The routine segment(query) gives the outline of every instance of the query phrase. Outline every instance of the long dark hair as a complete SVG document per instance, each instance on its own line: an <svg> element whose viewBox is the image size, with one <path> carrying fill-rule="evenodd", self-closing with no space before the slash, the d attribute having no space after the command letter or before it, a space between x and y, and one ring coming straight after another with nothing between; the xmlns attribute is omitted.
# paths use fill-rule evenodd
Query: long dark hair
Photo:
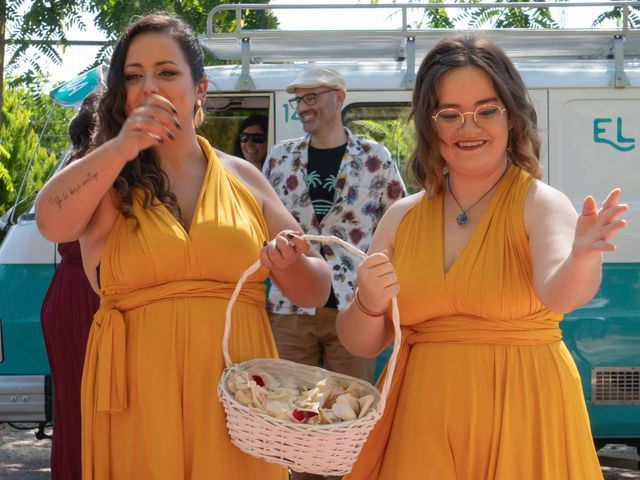
<svg viewBox="0 0 640 480"><path fill-rule="evenodd" d="M413 94L411 116L413 117L416 133L416 148L408 165L408 170L425 189L428 195L436 195L443 191L445 162L440 154L439 147L440 141L431 117L439 102L437 95L438 82L446 72L457 67L474 66L481 68L491 77L499 98L507 109L511 126L510 133L510 160L531 174L534 178L540 178L541 170L539 162L540 148L540 139L536 124L535 112L523 81L514 65L504 51L483 36L462 34L445 37L436 44L423 60L417 74Z"/></svg>
<svg viewBox="0 0 640 480"><path fill-rule="evenodd" d="M101 99L98 110L98 123L96 137L96 144L101 144L117 136L126 118L124 109L126 98L124 75L124 66L129 46L135 37L144 33L161 33L176 41L189 64L194 86L205 76L202 51L194 34L189 26L179 19L160 12L150 14L137 19L126 28L115 45L107 77L106 90ZM123 201L118 208L125 217L135 219L133 212L131 191L133 187L141 187L144 193L143 207L148 208L153 205L154 197L158 198L171 212L175 216L179 219L180 211L176 197L169 189L169 181L167 175L160 167L159 162L150 148L139 153L137 157L127 163L113 185Z"/></svg>
<svg viewBox="0 0 640 480"><path fill-rule="evenodd" d="M97 107L100 97L103 92L103 87L98 87L87 95L84 99L78 112L69 123L68 132L72 147L71 153L66 163L68 164L79 158L83 157L88 151L91 145L92 138L96 125L96 113Z"/></svg>

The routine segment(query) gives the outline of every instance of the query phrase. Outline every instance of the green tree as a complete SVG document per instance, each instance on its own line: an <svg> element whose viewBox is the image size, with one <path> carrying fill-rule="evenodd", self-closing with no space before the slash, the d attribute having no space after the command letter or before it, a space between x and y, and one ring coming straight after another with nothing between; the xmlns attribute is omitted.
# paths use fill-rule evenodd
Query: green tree
<svg viewBox="0 0 640 480"><path fill-rule="evenodd" d="M38 61L45 58L57 65L61 65L61 58L57 48L58 44L69 45L65 33L74 26L86 31L86 26L82 21L82 15L87 12L94 13L94 24L107 35L110 41L114 40L133 17L157 10L165 11L181 16L198 34L205 31L207 15L210 9L220 4L231 3L269 3L269 0L140 0L133 2L126 0L100 0L92 2L84 0L34 0L28 3L23 0L0 0L0 128L2 124L2 108L5 72L3 67L7 56L7 75L24 69L23 73L15 76L11 86L28 85L32 88L38 85L37 80L42 78L43 73ZM252 11L244 16L244 28L273 28L277 26L277 18L269 11ZM227 31L235 27L235 17L231 11L216 17L216 28L221 31ZM108 60L111 46L108 42L100 51L93 65L89 65L86 69Z"/></svg>
<svg viewBox="0 0 640 480"><path fill-rule="evenodd" d="M178 16L187 22L196 33L204 33L206 29L206 22L209 11L217 5L236 3L249 3L268 4L270 0L139 0L135 2L130 2L126 0L98 0L93 3L96 13L94 20L97 27L108 34L109 42L99 53L95 65L108 61L110 52L110 45L131 21L133 17L155 11L164 11ZM254 10L246 12L243 16L243 29L256 29L277 28L277 18L269 11L258 11ZM235 15L231 10L217 15L214 19L214 28L218 31L230 31L236 28Z"/></svg>
<svg viewBox="0 0 640 480"><path fill-rule="evenodd" d="M53 101L46 95L41 98L37 98L25 88L17 87L6 91L3 112L5 119L0 131L2 142L0 149L0 212L4 212L13 205L28 164L35 152L33 163L24 187L22 198L32 198L41 187L44 181L49 177L68 143L68 122L75 112L71 109L66 109L58 106L54 108ZM38 133L48 119L47 135L43 136L41 145L36 149L39 137ZM23 209L28 208L30 201L21 205ZM42 110L48 107L48 112Z"/></svg>
<svg viewBox="0 0 640 480"><path fill-rule="evenodd" d="M422 10L422 18L412 23L411 28L455 28L458 24L466 25L471 28L557 28L558 24L552 17L549 8L534 7L535 3L543 2L546 0L493 0L497 3L532 3L531 8L514 8L510 9L482 8L460 9L460 13L452 17L446 9L436 5L446 3L471 4L482 4L482 0L453 0L453 2L442 0L430 0L426 2L419 0L408 0L408 3L416 3L415 10ZM372 5L379 4L379 0L369 0ZM399 3L394 0L390 3ZM430 4L425 7L425 3Z"/></svg>
<svg viewBox="0 0 640 480"><path fill-rule="evenodd" d="M464 20L468 22L468 26L472 28L488 27L491 28L525 28L529 29L536 28L559 28L558 24L553 18L549 8L534 7L536 3L542 2L545 0L496 0L496 3L511 4L509 3L524 4L522 3L531 4L531 8L495 8L465 9L456 19L456 21ZM469 3L481 3L480 0L474 0Z"/></svg>
<svg viewBox="0 0 640 480"><path fill-rule="evenodd" d="M86 11L90 3L85 0L58 0L54 1L36 0L29 2L22 0L0 0L0 129L3 122L3 103L5 88L5 77L23 68L24 72L12 79L11 86L24 85L34 85L36 80L44 74L38 62L45 57L58 65L62 62L56 47L57 42L68 43L64 32L76 26L82 28L81 14ZM3 71L6 62L7 72Z"/></svg>
<svg viewBox="0 0 640 480"><path fill-rule="evenodd" d="M621 28L623 21L623 8L618 6L612 8L612 9L597 16L592 25L594 27L599 26L605 22L610 20L614 20L617 26ZM640 6L636 7L634 6L629 8L628 13L628 18L629 26L634 27L640 27Z"/></svg>

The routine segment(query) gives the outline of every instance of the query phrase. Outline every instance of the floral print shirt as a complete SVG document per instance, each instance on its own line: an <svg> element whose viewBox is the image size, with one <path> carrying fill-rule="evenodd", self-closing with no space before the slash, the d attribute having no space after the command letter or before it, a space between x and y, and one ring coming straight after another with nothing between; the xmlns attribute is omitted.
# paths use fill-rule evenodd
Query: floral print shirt
<svg viewBox="0 0 640 480"><path fill-rule="evenodd" d="M282 201L307 234L320 235L333 235L352 244L364 252L368 251L373 233L386 209L394 202L407 194L396 165L385 147L374 141L358 137L345 128L348 137L346 150L336 177L334 201L330 210L319 224L310 200L307 185L314 180L307 175L308 150L310 135L301 138L280 142L271 149L264 164L263 172ZM345 308L354 292L356 280L356 270L361 260L336 245L322 245L323 253L331 268L333 289L339 309ZM266 308L273 314L315 314L315 309L302 308L292 304L272 283Z"/></svg>

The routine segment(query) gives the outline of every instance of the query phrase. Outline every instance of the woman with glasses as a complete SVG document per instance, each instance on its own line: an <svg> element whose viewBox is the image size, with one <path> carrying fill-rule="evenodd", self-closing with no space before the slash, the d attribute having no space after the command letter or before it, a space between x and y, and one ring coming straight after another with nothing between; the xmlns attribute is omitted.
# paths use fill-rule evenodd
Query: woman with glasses
<svg viewBox="0 0 640 480"><path fill-rule="evenodd" d="M425 189L394 204L382 220L371 245L370 256L358 269L358 289L351 304L338 317L338 332L343 343L356 355L375 356L392 340L388 302L397 294L402 326L402 344L385 414L369 437L349 479L520 480L589 480L602 478L592 439L578 371L562 340L559 324L564 314L591 300L599 286L603 252L616 250L610 239L626 224L619 217L628 207L617 202L621 191L615 188L599 207L591 196L585 199L579 216L565 195L540 181L540 141L535 123L535 112L520 75L504 52L481 36L455 36L442 39L425 57L417 75L411 110L416 128L417 147L411 161L411 172Z"/></svg>
<svg viewBox="0 0 640 480"><path fill-rule="evenodd" d="M238 130L238 134L235 142L233 154L248 161L261 170L267 153L268 118L263 115L255 114L247 117L241 122Z"/></svg>

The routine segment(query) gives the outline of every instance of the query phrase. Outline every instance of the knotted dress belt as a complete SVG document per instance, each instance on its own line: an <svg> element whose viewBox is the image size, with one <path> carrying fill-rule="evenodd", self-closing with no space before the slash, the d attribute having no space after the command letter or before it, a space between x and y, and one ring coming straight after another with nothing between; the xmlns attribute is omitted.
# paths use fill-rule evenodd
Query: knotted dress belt
<svg viewBox="0 0 640 480"><path fill-rule="evenodd" d="M418 324L401 326L402 339L396 363L394 375L383 415L369 435L352 473L346 477L350 480L364 480L378 477L391 428L412 346L417 344L438 343L477 345L531 346L558 343L561 339L561 331L559 327L560 315L544 311L524 318L499 320L468 316L451 316L426 320ZM382 389L386 368L378 381L378 388Z"/></svg>
<svg viewBox="0 0 640 480"><path fill-rule="evenodd" d="M500 320L469 316L451 316L433 319L409 326L403 324L403 344L430 343L479 344L506 345L540 345L552 343L561 340L561 331L559 327L559 320L549 320L549 313L542 314L537 314L517 319L510 319Z"/></svg>
<svg viewBox="0 0 640 480"><path fill-rule="evenodd" d="M202 280L187 280L152 286L124 293L102 296L99 310L95 314L89 336L83 374L83 397L90 402L82 405L94 404L96 412L123 412L127 407L126 374L126 328L123 313L129 310L160 301L170 299L200 297L230 298L236 284ZM265 305L265 291L263 283L257 287L249 285L240 294L239 301L259 305Z"/></svg>

